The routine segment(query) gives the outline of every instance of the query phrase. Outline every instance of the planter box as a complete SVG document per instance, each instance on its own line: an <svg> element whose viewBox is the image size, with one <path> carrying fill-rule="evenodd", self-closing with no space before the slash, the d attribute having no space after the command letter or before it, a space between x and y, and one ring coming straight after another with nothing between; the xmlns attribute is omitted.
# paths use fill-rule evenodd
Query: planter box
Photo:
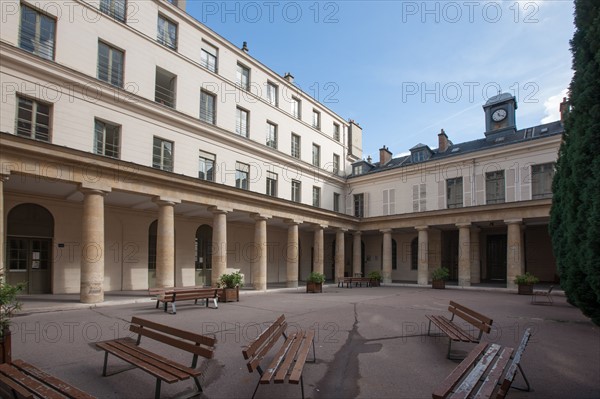
<svg viewBox="0 0 600 399"><path fill-rule="evenodd" d="M432 280L432 288L435 289L445 289L445 280Z"/></svg>
<svg viewBox="0 0 600 399"><path fill-rule="evenodd" d="M373 287L379 287L381 283L380 280L376 279L371 279L370 282L370 286Z"/></svg>
<svg viewBox="0 0 600 399"><path fill-rule="evenodd" d="M308 293L322 293L322 283L307 282L306 291Z"/></svg>
<svg viewBox="0 0 600 399"><path fill-rule="evenodd" d="M239 301L239 286L234 287L236 288L221 288L218 293L219 301L220 302L230 302Z"/></svg>
<svg viewBox="0 0 600 399"><path fill-rule="evenodd" d="M5 363L9 364L12 362L11 353L11 332L8 328L4 330L3 336L0 340L0 364Z"/></svg>
<svg viewBox="0 0 600 399"><path fill-rule="evenodd" d="M518 294L521 295L533 295L533 284L519 284L518 287Z"/></svg>

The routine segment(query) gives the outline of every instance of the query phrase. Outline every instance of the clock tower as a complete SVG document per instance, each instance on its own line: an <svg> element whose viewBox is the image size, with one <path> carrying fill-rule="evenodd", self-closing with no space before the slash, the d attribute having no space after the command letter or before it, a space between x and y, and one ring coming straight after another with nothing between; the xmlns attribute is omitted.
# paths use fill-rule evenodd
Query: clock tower
<svg viewBox="0 0 600 399"><path fill-rule="evenodd" d="M483 107L485 113L486 129L485 134L486 138L495 138L500 135L510 134L516 132L515 110L517 109L517 103L515 97L508 93L502 93L490 98Z"/></svg>

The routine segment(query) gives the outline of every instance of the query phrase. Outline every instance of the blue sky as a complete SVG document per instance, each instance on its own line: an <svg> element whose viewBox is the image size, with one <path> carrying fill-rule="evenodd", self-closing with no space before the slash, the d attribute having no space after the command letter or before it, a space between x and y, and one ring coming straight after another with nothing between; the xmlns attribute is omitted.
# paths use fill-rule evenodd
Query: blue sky
<svg viewBox="0 0 600 399"><path fill-rule="evenodd" d="M279 74L291 72L300 88L346 119L355 119L363 129L363 155L377 159L379 147L386 144L396 156L420 142L437 148L437 133L443 128L454 143L481 138L484 130L483 103L500 89L518 97L517 126L523 128L558 119L558 104L565 94L572 75L569 42L573 34L573 2L565 0L522 1L280 1L210 1L188 0L187 12L239 47L246 41L252 56Z"/></svg>

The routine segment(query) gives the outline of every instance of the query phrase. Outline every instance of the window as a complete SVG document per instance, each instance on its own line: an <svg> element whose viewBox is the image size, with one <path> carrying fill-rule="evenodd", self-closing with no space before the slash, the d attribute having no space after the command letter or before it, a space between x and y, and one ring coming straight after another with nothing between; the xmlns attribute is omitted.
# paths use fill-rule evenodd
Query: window
<svg viewBox="0 0 600 399"><path fill-rule="evenodd" d="M354 216L357 217L363 217L364 215L364 194L355 194L353 198L354 200Z"/></svg>
<svg viewBox="0 0 600 399"><path fill-rule="evenodd" d="M421 162L427 160L427 154L425 150L421 150L423 151L418 151L413 153L412 156L412 162L414 163Z"/></svg>
<svg viewBox="0 0 600 399"><path fill-rule="evenodd" d="M240 64L237 64L237 82L238 86L244 90L249 90L250 86L250 69Z"/></svg>
<svg viewBox="0 0 600 399"><path fill-rule="evenodd" d="M546 163L548 164L533 165L531 166L532 178L532 199L551 198L552 196L552 184L554 173L554 163Z"/></svg>
<svg viewBox="0 0 600 399"><path fill-rule="evenodd" d="M486 173L486 204L505 203L505 183L504 170L500 171L490 172Z"/></svg>
<svg viewBox="0 0 600 399"><path fill-rule="evenodd" d="M319 111L315 110L313 110L312 126L315 128L320 130L321 126L321 115Z"/></svg>
<svg viewBox="0 0 600 399"><path fill-rule="evenodd" d="M123 76L124 54L123 52L109 45L99 41L98 46L98 58L97 77L101 80L118 87L123 87Z"/></svg>
<svg viewBox="0 0 600 399"><path fill-rule="evenodd" d="M95 129L94 152L97 154L119 159L120 139L120 126L101 121L97 119L95 121Z"/></svg>
<svg viewBox="0 0 600 399"><path fill-rule="evenodd" d="M333 168L332 173L336 175L340 174L339 173L340 163L340 159L339 155L335 154L333 154Z"/></svg>
<svg viewBox="0 0 600 399"><path fill-rule="evenodd" d="M156 137L154 137L153 142L153 167L159 169L166 171L173 172L173 142L169 141Z"/></svg>
<svg viewBox="0 0 600 399"><path fill-rule="evenodd" d="M157 41L161 44L166 46L174 50L177 50L177 24L160 14L158 16L157 33L158 31Z"/></svg>
<svg viewBox="0 0 600 399"><path fill-rule="evenodd" d="M156 67L155 97L156 102L167 106L173 108L175 107L175 94L176 80L177 76L161 68Z"/></svg>
<svg viewBox="0 0 600 399"><path fill-rule="evenodd" d="M419 253L418 238L414 238L411 242L411 270L418 270L418 261Z"/></svg>
<svg viewBox="0 0 600 399"><path fill-rule="evenodd" d="M384 189L382 195L383 193L383 210L383 215L392 215L396 213L395 208L395 189Z"/></svg>
<svg viewBox="0 0 600 399"><path fill-rule="evenodd" d="M100 0L100 11L105 14L121 22L125 22L126 0Z"/></svg>
<svg viewBox="0 0 600 399"><path fill-rule="evenodd" d="M249 112L243 109L238 107L236 111L236 133L242 136L247 137L249 136Z"/></svg>
<svg viewBox="0 0 600 399"><path fill-rule="evenodd" d="M447 208L458 208L463 207L463 177L457 177L459 178L447 179L446 183L447 199Z"/></svg>
<svg viewBox="0 0 600 399"><path fill-rule="evenodd" d="M270 82L267 82L267 101L272 105L276 107L278 106L278 86Z"/></svg>
<svg viewBox="0 0 600 399"><path fill-rule="evenodd" d="M397 243L395 239L392 239L392 270L397 270Z"/></svg>
<svg viewBox="0 0 600 399"><path fill-rule="evenodd" d="M353 175L358 175L362 174L364 170L363 166L365 166L362 164L358 164L360 165L354 165L353 168Z"/></svg>
<svg viewBox="0 0 600 399"><path fill-rule="evenodd" d="M335 212L339 212L340 210L340 194L338 193L334 193L333 196L333 211Z"/></svg>
<svg viewBox="0 0 600 399"><path fill-rule="evenodd" d="M200 111L199 118L203 121L212 124L216 124L216 116L215 107L216 99L215 101L216 96L208 92L202 90L200 94Z"/></svg>
<svg viewBox="0 0 600 399"><path fill-rule="evenodd" d="M272 148L277 149L277 125L270 122L267 122L267 128L266 145Z"/></svg>
<svg viewBox="0 0 600 399"><path fill-rule="evenodd" d="M56 23L54 19L43 14L33 9L22 4L21 7L21 23L20 30L19 47L43 58L51 60L54 59L55 27Z"/></svg>
<svg viewBox="0 0 600 399"><path fill-rule="evenodd" d="M319 167L320 165L320 146L317 145L313 143L312 150L312 162L313 166Z"/></svg>
<svg viewBox="0 0 600 399"><path fill-rule="evenodd" d="M16 135L43 141L49 141L50 137L50 105L48 104L18 96L18 109Z"/></svg>
<svg viewBox="0 0 600 399"><path fill-rule="evenodd" d="M292 97L291 106L291 112L294 117L298 119L301 119L301 100L295 97Z"/></svg>
<svg viewBox="0 0 600 399"><path fill-rule="evenodd" d="M413 212L422 212L426 211L426 183L420 183L422 184L413 185Z"/></svg>
<svg viewBox="0 0 600 399"><path fill-rule="evenodd" d="M312 194L313 202L314 203L312 203L314 207L320 207L321 201L321 188L319 187L313 186Z"/></svg>
<svg viewBox="0 0 600 399"><path fill-rule="evenodd" d="M336 123L333 123L333 136L334 140L338 141L339 143L340 139L340 125Z"/></svg>
<svg viewBox="0 0 600 399"><path fill-rule="evenodd" d="M299 159L301 155L301 153L300 149L301 145L300 136L292 133L291 144L291 156L292 156Z"/></svg>
<svg viewBox="0 0 600 399"><path fill-rule="evenodd" d="M201 49L201 65L205 68L212 72L217 72L217 66L218 52L217 48L205 42L202 42Z"/></svg>
<svg viewBox="0 0 600 399"><path fill-rule="evenodd" d="M291 200L295 202L301 202L301 182L296 180L292 180L291 185Z"/></svg>
<svg viewBox="0 0 600 399"><path fill-rule="evenodd" d="M199 168L198 177L203 180L211 181L215 181L215 175L216 155L212 154L199 150Z"/></svg>
<svg viewBox="0 0 600 399"><path fill-rule="evenodd" d="M278 178L277 174L270 171L267 171L266 190L266 194L270 196L277 197L277 184Z"/></svg>
<svg viewBox="0 0 600 399"><path fill-rule="evenodd" d="M249 189L249 165L240 162L236 162L236 188L247 190Z"/></svg>

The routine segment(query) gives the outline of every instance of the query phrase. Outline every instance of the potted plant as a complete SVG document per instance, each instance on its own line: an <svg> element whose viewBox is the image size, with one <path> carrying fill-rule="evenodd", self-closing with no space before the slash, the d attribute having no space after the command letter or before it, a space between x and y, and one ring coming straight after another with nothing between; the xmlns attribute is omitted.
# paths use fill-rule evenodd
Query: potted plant
<svg viewBox="0 0 600 399"><path fill-rule="evenodd" d="M307 280L307 293L322 293L322 287L323 283L325 280L325 275L321 273L315 272L311 272Z"/></svg>
<svg viewBox="0 0 600 399"><path fill-rule="evenodd" d="M368 275L370 285L374 287L379 287L382 280L382 276L380 272L378 271L371 271Z"/></svg>
<svg viewBox="0 0 600 399"><path fill-rule="evenodd" d="M11 330L10 332L11 318L13 313L21 308L21 303L17 298L17 294L21 292L25 287L25 283L21 283L13 286L5 282L3 276L0 276L0 363L11 363Z"/></svg>
<svg viewBox="0 0 600 399"><path fill-rule="evenodd" d="M523 295L533 295L533 285L540 281L538 278L528 272L524 274L515 276L514 282L518 287L518 294Z"/></svg>
<svg viewBox="0 0 600 399"><path fill-rule="evenodd" d="M449 274L449 269L445 267L441 267L433 270L432 275L432 288L437 289L445 289L445 281L449 278L450 272Z"/></svg>
<svg viewBox="0 0 600 399"><path fill-rule="evenodd" d="M239 301L239 288L243 286L244 276L237 270L231 273L221 275L217 283L217 287L222 289L219 293L219 301L224 302Z"/></svg>

